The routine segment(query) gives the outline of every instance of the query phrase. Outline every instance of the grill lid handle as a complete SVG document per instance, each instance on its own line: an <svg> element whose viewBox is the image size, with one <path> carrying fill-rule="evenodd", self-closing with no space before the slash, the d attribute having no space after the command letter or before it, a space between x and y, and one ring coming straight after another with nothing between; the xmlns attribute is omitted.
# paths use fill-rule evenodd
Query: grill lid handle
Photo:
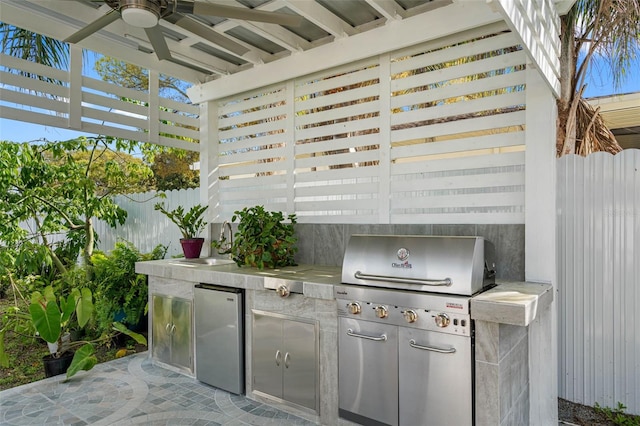
<svg viewBox="0 0 640 426"><path fill-rule="evenodd" d="M360 271L356 271L353 276L357 279L366 279L376 281L384 281L400 283L411 284L418 284L432 286L450 286L453 284L451 278L446 278L442 280L421 279L411 278L403 278L392 276L365 274Z"/></svg>

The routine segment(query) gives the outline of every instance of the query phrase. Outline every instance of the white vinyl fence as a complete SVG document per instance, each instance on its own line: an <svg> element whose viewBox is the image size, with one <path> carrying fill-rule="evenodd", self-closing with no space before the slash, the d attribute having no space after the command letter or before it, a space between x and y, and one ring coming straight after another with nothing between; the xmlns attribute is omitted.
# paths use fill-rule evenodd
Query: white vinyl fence
<svg viewBox="0 0 640 426"><path fill-rule="evenodd" d="M558 163L558 255L559 397L592 407L596 402L602 406L615 407L620 402L627 406L627 413L640 414L640 150L626 150L615 156L604 153L592 154L585 158L573 155L563 157Z"/></svg>
<svg viewBox="0 0 640 426"><path fill-rule="evenodd" d="M154 209L154 205L158 202L163 202L169 210L181 205L187 210L199 202L199 189L182 190L165 192L167 198L161 199L156 197L156 193L152 192L136 194L122 195L115 197L115 202L129 213L124 225L113 229L101 221L96 221L95 228L99 236L98 249L108 252L113 249L116 241L123 239L130 242L143 253L148 253L159 244L168 245L169 249L167 257L183 254L179 242L181 235L176 225L171 222L162 214Z"/></svg>

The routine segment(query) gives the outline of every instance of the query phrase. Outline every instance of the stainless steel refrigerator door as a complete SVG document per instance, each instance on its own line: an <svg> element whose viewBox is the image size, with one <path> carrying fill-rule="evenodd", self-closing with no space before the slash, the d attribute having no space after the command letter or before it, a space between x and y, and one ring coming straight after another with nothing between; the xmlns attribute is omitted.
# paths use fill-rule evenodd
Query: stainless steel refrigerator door
<svg viewBox="0 0 640 426"><path fill-rule="evenodd" d="M401 362L399 366L399 421L401 426L412 426L416 425L429 426L454 425L459 426L472 425L473 418L472 395L472 370L471 339L468 337L400 327L399 336L399 358Z"/></svg>
<svg viewBox="0 0 640 426"><path fill-rule="evenodd" d="M196 376L198 380L224 390L241 395L244 391L244 339L242 299L242 293L238 293L197 287L194 294L195 306L196 360Z"/></svg>
<svg viewBox="0 0 640 426"><path fill-rule="evenodd" d="M340 317L339 322L339 362L339 404L340 416L360 423L369 418L381 423L394 426L398 426L398 327Z"/></svg>

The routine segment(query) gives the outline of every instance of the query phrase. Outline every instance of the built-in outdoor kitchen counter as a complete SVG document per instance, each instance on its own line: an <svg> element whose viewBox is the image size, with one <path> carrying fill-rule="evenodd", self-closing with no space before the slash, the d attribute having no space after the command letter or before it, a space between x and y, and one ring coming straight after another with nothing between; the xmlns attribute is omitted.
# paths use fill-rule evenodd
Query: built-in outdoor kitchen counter
<svg viewBox="0 0 640 426"><path fill-rule="evenodd" d="M291 412L323 425L351 424L338 418L338 362L337 309L333 287L341 284L341 267L304 265L273 270L260 270L228 264L213 265L171 259L136 263L136 272L149 275L149 353L154 355L153 326L153 296L166 296L170 299L190 303L194 301L194 286L200 282L243 289L245 293L245 389L247 396ZM515 282L498 282L497 286L473 298L471 302L471 316L476 322L475 368L476 372L476 425L527 424L529 406L528 325L543 312L548 312L553 296L550 285ZM252 366L252 325L255 318L276 322L264 322L270 327L281 321L300 321L298 329L312 333L316 350L315 367L317 380L315 394L317 401L316 410L300 408L300 404L289 404L287 395L272 396L272 392L264 392L254 389ZM158 359L155 355L153 361L195 377L196 373L194 365L195 343L193 336L193 309L188 311L190 323L188 330L182 333L190 333L188 349L191 359ZM265 280L289 280L302 281L302 294L292 293L287 297L280 297L276 291L265 289ZM177 355L185 348L176 348Z"/></svg>

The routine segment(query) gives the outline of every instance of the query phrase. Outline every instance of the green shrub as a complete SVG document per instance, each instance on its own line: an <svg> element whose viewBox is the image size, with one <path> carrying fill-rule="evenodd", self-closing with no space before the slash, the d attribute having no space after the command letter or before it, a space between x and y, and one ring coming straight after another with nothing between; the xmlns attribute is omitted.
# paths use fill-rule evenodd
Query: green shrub
<svg viewBox="0 0 640 426"><path fill-rule="evenodd" d="M119 321L125 325L136 326L146 310L148 298L148 289L146 276L135 272L135 263L139 261L162 259L166 255L167 246L158 245L150 254L142 254L131 242L121 241L116 243L115 247L109 255L99 251L95 252L91 259L93 266L93 287L96 300L96 312L98 329L102 331L107 330L118 314L124 315Z"/></svg>

